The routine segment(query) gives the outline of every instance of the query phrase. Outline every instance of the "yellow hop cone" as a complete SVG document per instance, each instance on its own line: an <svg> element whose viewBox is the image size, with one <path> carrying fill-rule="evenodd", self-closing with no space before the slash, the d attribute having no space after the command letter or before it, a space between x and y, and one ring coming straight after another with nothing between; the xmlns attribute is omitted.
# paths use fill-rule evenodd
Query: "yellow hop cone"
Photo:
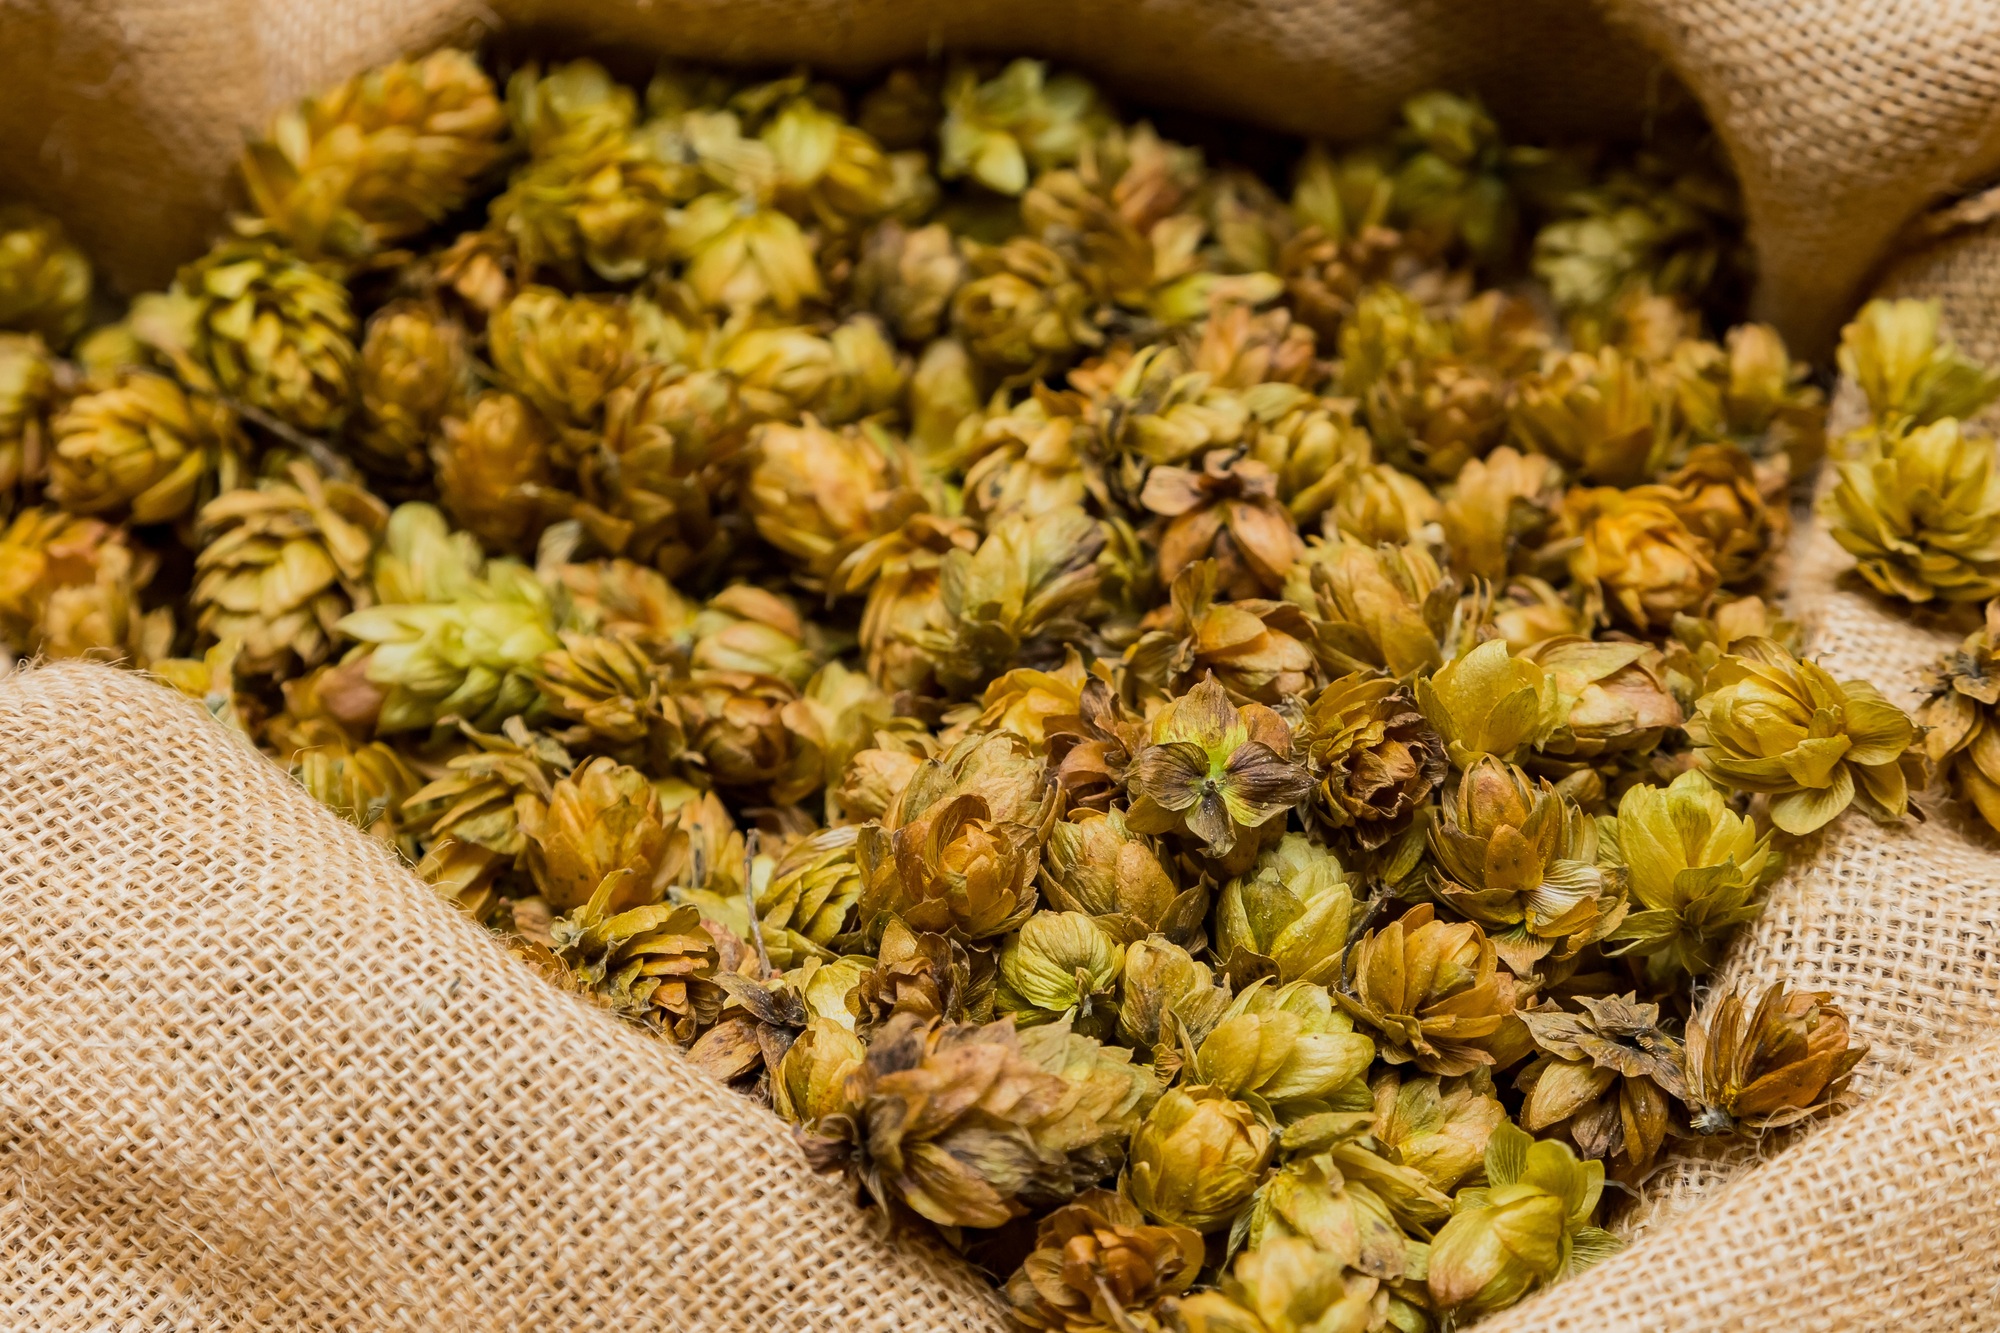
<svg viewBox="0 0 2000 1333"><path fill-rule="evenodd" d="M360 352L357 379L360 409L350 426L349 437L363 461L401 479L420 475L428 463L427 448L447 417L461 412L470 390L471 353L465 328L429 302L401 301L383 308L369 319ZM454 489L448 482L442 488L448 497Z"/></svg>
<svg viewBox="0 0 2000 1333"><path fill-rule="evenodd" d="M620 300L584 296L570 297L546 287L525 287L494 315L488 330L489 350L503 383L541 411L558 428L589 429L599 421L608 395L637 368L630 308Z"/></svg>
<svg viewBox="0 0 2000 1333"><path fill-rule="evenodd" d="M262 239L225 240L204 257L182 268L168 294L139 299L131 317L142 336L173 362L185 380L266 412L309 435L332 432L344 421L352 405L356 373L355 323L346 286L328 273Z"/></svg>
<svg viewBox="0 0 2000 1333"><path fill-rule="evenodd" d="M60 349L83 327L93 283L91 267L80 249L69 240L59 221L24 204L0 206L0 329L38 334Z"/></svg>
<svg viewBox="0 0 2000 1333"><path fill-rule="evenodd" d="M201 509L195 528L202 544L195 561L196 581L191 595L200 632L217 639L234 639L241 645L236 667L241 673L281 675L317 665L330 654L337 622L368 596L368 569L375 545L388 520L389 507L359 485L326 479L308 462L295 462L282 477L260 479L254 487L228 491Z"/></svg>
<svg viewBox="0 0 2000 1333"><path fill-rule="evenodd" d="M231 485L245 448L233 414L214 400L189 391L167 377L144 370L128 370L107 386L75 398L52 422L53 446L49 462L50 496L67 509L80 513L128 513L136 523L154 523L176 519L190 512L218 482Z"/></svg>
<svg viewBox="0 0 2000 1333"><path fill-rule="evenodd" d="M470 52L446 48L416 60L398 60L356 76L279 114L266 135L249 143L240 162L244 182L262 220L305 258L363 259L425 230L459 207L500 156L505 119L493 85Z"/></svg>
<svg viewBox="0 0 2000 1333"><path fill-rule="evenodd" d="M1780 830L1799 836L1821 828L1853 803L1878 821L1894 821L1908 814L1911 773L1922 773L1916 730L1909 718L1866 681L1838 681L1813 661L1800 659L1772 639L1741 639L1707 674L1687 729L1703 771L1726 787L1771 795L1770 818Z"/></svg>

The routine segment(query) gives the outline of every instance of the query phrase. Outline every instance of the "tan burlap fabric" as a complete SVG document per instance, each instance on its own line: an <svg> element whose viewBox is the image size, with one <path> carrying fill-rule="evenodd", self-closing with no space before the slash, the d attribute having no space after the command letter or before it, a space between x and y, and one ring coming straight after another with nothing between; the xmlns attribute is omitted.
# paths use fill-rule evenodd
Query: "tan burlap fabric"
<svg viewBox="0 0 2000 1333"><path fill-rule="evenodd" d="M0 1329L47 1333L110 1330L694 1330L963 1333L1000 1327L989 1290L955 1259L881 1238L838 1183L809 1174L786 1128L653 1041L541 980L424 887L393 855L326 811L198 707L135 675L95 666L49 666L0 679Z"/></svg>
<svg viewBox="0 0 2000 1333"><path fill-rule="evenodd" d="M32 1328L858 1328L990 1328L998 1319L973 1278L945 1258L876 1240L836 1187L808 1176L780 1127L601 1015L545 987L431 898L407 872L182 703L130 677L74 666L0 680L0 1106L0 1313ZM548 26L603 48L855 66L947 46L1042 52L1083 62L1134 96L1204 105L1289 128L1340 133L1378 124L1406 92L1437 83L1478 89L1515 123L1546 132L1631 125L1674 101L1676 74L1716 121L1742 174L1764 272L1761 308L1810 348L1824 343L1907 219L2000 161L2000 9L1976 0L1870 4L1799 0L1603 0L1610 22L1584 0L1097 0L651 0L408 0L0 0L0 190L53 198L127 287L154 281L204 241L225 198L226 167L246 123L329 76L490 22ZM1884 831L1852 816L1799 852L1764 918L1732 951L1722 982L1786 981L1834 991L1873 1051L1855 1082L1868 1099L1856 1113L1754 1151L1680 1158L1623 1220L1637 1243L1602 1269L1494 1321L1498 1329L2000 1329L2000 844L1935 800L1929 824ZM1957 631L1911 618L1848 585L1838 548L1808 530L1793 549L1790 590L1824 660L1909 702L1915 674ZM1940 295L1964 344L2000 362L2000 229L1950 236L1885 269L1885 291Z"/></svg>
<svg viewBox="0 0 2000 1333"><path fill-rule="evenodd" d="M346 72L413 47L497 28L553 32L567 45L623 54L643 67L647 53L853 68L945 50L1034 51L1083 64L1133 98L1213 109L1288 130L1341 136L1381 125L1407 93L1437 85L1477 90L1524 134L1599 133L1635 127L1688 90L1710 114L1740 173L1763 272L1759 309L1808 352L1820 352L1893 235L1931 202L2000 168L2000 8L1981 0L1396 0L877 0L0 0L0 190L52 199L124 287L156 283L206 240L226 199L226 169L244 131L285 101Z"/></svg>

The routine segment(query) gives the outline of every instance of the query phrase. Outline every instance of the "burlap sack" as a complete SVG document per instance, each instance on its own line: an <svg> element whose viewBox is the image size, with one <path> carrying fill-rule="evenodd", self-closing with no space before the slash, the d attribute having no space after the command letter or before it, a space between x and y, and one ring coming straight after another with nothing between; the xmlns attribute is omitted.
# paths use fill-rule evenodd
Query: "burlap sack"
<svg viewBox="0 0 2000 1333"><path fill-rule="evenodd" d="M910 1333L998 1328L991 1291L962 1265L924 1247L885 1241L836 1182L809 1174L785 1126L609 1015L555 991L418 882L393 854L318 806L282 772L188 702L131 673L73 664L0 677L0 1185L0 1326L12 1330L380 1330L653 1329Z"/></svg>
<svg viewBox="0 0 2000 1333"><path fill-rule="evenodd" d="M63 667L0 683L0 917L7 929L0 1082L10 1121L0 1179L0 1306L27 1328L493 1328L504 1327L986 1327L997 1318L974 1280L944 1257L876 1241L834 1186L809 1178L778 1125L573 999L552 993L432 900L419 883L183 704L125 676ZM209 234L241 127L329 76L490 21L562 28L564 41L713 57L855 66L944 47L1043 52L1083 63L1132 96L1205 106L1292 129L1341 134L1378 125L1408 91L1440 83L1478 89L1514 124L1538 133L1627 127L1672 104L1680 79L1722 132L1742 177L1763 270L1759 307L1807 350L1822 349L1891 239L1937 196L1976 182L2000 160L2000 10L1971 0L1864 6L1779 0L1374 0L1302 2L899 0L579 0L338 5L329 0L0 0L0 189L54 199L127 287L153 282ZM1870 1098L1858 1112L1753 1152L1683 1157L1661 1173L1623 1223L1639 1239L1622 1257L1494 1321L1497 1329L2000 1328L2000 1230L1990 1204L2000 1173L2000 850L1946 808L1924 826L1882 831L1852 816L1801 850L1765 916L1732 951L1722 982L1784 980L1834 991L1873 1051L1855 1083ZM1838 548L1808 528L1794 547L1791 592L1824 660L1909 702L1915 671L1953 637L1850 588ZM1969 349L2000 361L2000 234L1951 237L1889 270L1888 289L1940 295Z"/></svg>

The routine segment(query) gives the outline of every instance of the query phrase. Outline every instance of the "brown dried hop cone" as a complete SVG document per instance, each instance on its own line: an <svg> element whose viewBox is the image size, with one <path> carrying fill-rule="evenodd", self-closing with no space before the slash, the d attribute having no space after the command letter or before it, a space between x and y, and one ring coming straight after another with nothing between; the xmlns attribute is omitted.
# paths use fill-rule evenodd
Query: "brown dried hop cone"
<svg viewBox="0 0 2000 1333"><path fill-rule="evenodd" d="M338 622L369 596L368 564L389 517L388 506L359 485L325 478L310 462L293 462L281 477L261 478L254 487L228 491L201 508L195 529L202 546L195 559L196 581L191 596L200 632L216 639L234 638L241 643L236 669L245 674L290 675L298 667L315 667L329 655Z"/></svg>
<svg viewBox="0 0 2000 1333"><path fill-rule="evenodd" d="M1080 810L1052 827L1041 857L1041 887L1050 904L1060 911L1086 913L1126 944L1156 933L1184 942L1200 931L1209 895L1199 886L1180 891L1150 840L1131 831L1121 810Z"/></svg>
<svg viewBox="0 0 2000 1333"><path fill-rule="evenodd" d="M811 735L813 720L796 690L779 678L745 672L698 670L673 685L665 700L685 744L687 758L717 785L728 789L768 792L770 799L780 805L796 803L818 787L823 777L817 754L802 741Z"/></svg>
<svg viewBox="0 0 2000 1333"><path fill-rule="evenodd" d="M1867 1052L1867 1043L1852 1044L1847 1018L1834 1006L1829 992L1789 991L1781 981L1768 987L1751 1007L1747 995L1731 992L1688 1025L1685 1051L1687 1099L1691 1109L1690 1124L1698 1134L1773 1129L1849 1104L1846 1087L1849 1074Z"/></svg>
<svg viewBox="0 0 2000 1333"><path fill-rule="evenodd" d="M167 522L188 514L212 489L232 486L245 448L233 413L210 398L188 391L164 375L130 369L104 388L76 397L52 422L53 447L49 459L49 495L66 509L80 514L127 513L137 523Z"/></svg>
<svg viewBox="0 0 2000 1333"><path fill-rule="evenodd" d="M1375 851L1407 829L1444 778L1449 766L1444 742L1398 683L1389 676L1356 672L1328 683L1308 705L1296 739L1317 785L1306 813L1333 837L1361 851Z"/></svg>
<svg viewBox="0 0 2000 1333"><path fill-rule="evenodd" d="M718 968L716 944L695 907L657 903L614 913L607 908L621 878L632 878L631 872L615 872L605 878L591 898L571 915L557 919L550 929L555 956L567 966L579 987L603 997L614 1009L634 1021L657 1028L685 1046L717 1018L725 996L713 979Z"/></svg>
<svg viewBox="0 0 2000 1333"><path fill-rule="evenodd" d="M482 393L464 414L444 417L429 446L441 500L451 518L493 550L523 554L532 550L547 514L542 498L552 477L550 463L554 445L553 433L540 413L520 396L499 390Z"/></svg>
<svg viewBox="0 0 2000 1333"><path fill-rule="evenodd" d="M22 510L0 534L0 641L10 656L89 657L104 660L131 659L142 666L170 654L174 628L170 609L144 610L139 596L154 574L158 558L133 545L125 531L100 521L39 507Z"/></svg>
<svg viewBox="0 0 2000 1333"><path fill-rule="evenodd" d="M1351 987L1335 997L1351 1016L1381 1036L1380 1056L1392 1064L1415 1063L1421 1070L1440 1075L1460 1075L1483 1065L1503 1064L1494 1051L1512 1051L1517 1041L1507 1029L1515 1011L1515 978L1497 969L1494 946L1477 924L1439 922L1431 904L1414 906L1398 920L1364 936L1351 952Z"/></svg>
<svg viewBox="0 0 2000 1333"><path fill-rule="evenodd" d="M894 1213L904 1207L943 1227L996 1227L1028 1211L1025 1201L1059 1196L1066 1163L1036 1137L1036 1126L1057 1111L1069 1090L1065 1080L1042 1069L1023 1053L1011 1021L977 1025L928 1022L906 1013L890 1019L870 1041L864 1062L847 1080L842 1110L824 1117L805 1145L809 1159L822 1171L845 1167L870 1197Z"/></svg>
<svg viewBox="0 0 2000 1333"><path fill-rule="evenodd" d="M735 463L746 441L750 418L732 377L722 372L695 372L649 363L607 396L602 441L578 460L580 489L589 507L575 512L603 546L652 564L674 578L693 568L709 568L729 550L727 521L737 482Z"/></svg>
<svg viewBox="0 0 2000 1333"><path fill-rule="evenodd" d="M360 409L349 423L348 439L361 461L396 479L409 479L422 475L429 462L428 449L446 418L462 411L470 388L471 355L465 328L429 301L396 301L368 319L356 374ZM458 487L442 480L439 486L449 502Z"/></svg>
<svg viewBox="0 0 2000 1333"><path fill-rule="evenodd" d="M1492 945L1512 970L1525 976L1546 958L1559 963L1612 931L1625 915L1626 876L1618 869L1597 864L1598 825L1545 780L1537 783L1521 770L1489 755L1467 770L1449 794L1429 832L1430 852L1440 877L1437 888L1443 903L1489 928Z"/></svg>
<svg viewBox="0 0 2000 1333"><path fill-rule="evenodd" d="M1666 485L1680 494L1676 507L1685 525L1709 546L1719 582L1727 587L1745 584L1764 571L1784 543L1790 524L1789 512L1782 494L1770 499L1752 458L1735 444L1704 444L1691 450L1682 466L1667 477Z"/></svg>
<svg viewBox="0 0 2000 1333"><path fill-rule="evenodd" d="M541 828L556 782L573 770L574 760L559 742L544 734L530 731L518 716L507 719L498 735L460 725L473 748L446 761L444 774L408 796L401 807L404 821L429 841L418 874L477 919L483 919L499 893L525 889L529 828Z"/></svg>
<svg viewBox="0 0 2000 1333"><path fill-rule="evenodd" d="M356 366L355 325L348 292L338 279L265 240L227 240L180 270L169 293L140 298L131 315L135 330L171 362L191 387L215 391L312 435L338 429L352 406Z"/></svg>
<svg viewBox="0 0 2000 1333"><path fill-rule="evenodd" d="M1630 996L1577 999L1584 1013L1565 1013L1552 1004L1518 1011L1542 1055L1525 1068L1515 1082L1527 1093L1521 1124L1532 1133L1561 1132L1586 1159L1608 1160L1613 1178L1634 1183L1646 1175L1663 1144L1669 1127L1670 1098L1686 1100L1681 1043L1660 1028L1656 1004L1641 1004Z"/></svg>
<svg viewBox="0 0 2000 1333"><path fill-rule="evenodd" d="M1169 520L1160 539L1158 559L1160 580L1170 583L1195 561L1213 558L1217 561L1217 582L1224 595L1237 599L1277 593L1304 549L1291 518L1277 498L1277 479L1268 466L1256 460L1220 450L1207 453L1199 470L1179 467L1155 467L1148 475L1140 500L1146 509Z"/></svg>
<svg viewBox="0 0 2000 1333"><path fill-rule="evenodd" d="M1135 755L1126 781L1134 799L1127 820L1134 830L1146 833L1181 832L1198 841L1207 855L1228 859L1241 843L1247 851L1265 840L1256 830L1282 831L1282 814L1312 791L1311 778L1291 756L1291 733L1282 718L1261 704L1233 705L1222 688L1211 676L1182 697L1169 701L1152 720L1151 743Z"/></svg>
<svg viewBox="0 0 2000 1333"><path fill-rule="evenodd" d="M1187 567L1174 579L1168 606L1152 610L1140 624L1146 631L1126 653L1128 686L1138 682L1165 696L1212 675L1233 698L1276 706L1309 690L1319 675L1315 652L1316 628L1304 611L1292 603L1256 598L1232 601L1218 599L1216 561L1204 560Z"/></svg>
<svg viewBox="0 0 2000 1333"><path fill-rule="evenodd" d="M0 205L0 329L37 334L60 349L83 327L92 289L92 272L87 258L68 238L60 221L24 204Z"/></svg>
<svg viewBox="0 0 2000 1333"><path fill-rule="evenodd" d="M307 258L364 259L425 230L463 204L474 185L500 157L505 120L491 81L468 52L446 48L417 60L398 60L365 72L286 111L273 121L267 137L250 142L240 163L244 181L264 224Z"/></svg>
<svg viewBox="0 0 2000 1333"><path fill-rule="evenodd" d="M913 229L891 219L869 230L853 278L854 299L875 312L905 342L926 343L942 333L951 299L968 270L950 230L940 223Z"/></svg>
<svg viewBox="0 0 2000 1333"><path fill-rule="evenodd" d="M1036 1247L1005 1287L1015 1321L1025 1328L1056 1333L1092 1333L1113 1329L1128 1333L1164 1333L1163 1304L1190 1288L1203 1265L1204 1245L1199 1233L1185 1227L1147 1225L1141 1210L1115 1191L1094 1188L1040 1221Z"/></svg>
<svg viewBox="0 0 2000 1333"><path fill-rule="evenodd" d="M1918 710L1917 722L1925 728L1922 743L1926 757L1950 775L1961 798L1971 802L1988 824L2000 829L2000 736L1991 722L2000 692L2000 598L1987 605L1984 626L1969 633L1957 649L1936 661L1923 680L1929 695Z"/></svg>

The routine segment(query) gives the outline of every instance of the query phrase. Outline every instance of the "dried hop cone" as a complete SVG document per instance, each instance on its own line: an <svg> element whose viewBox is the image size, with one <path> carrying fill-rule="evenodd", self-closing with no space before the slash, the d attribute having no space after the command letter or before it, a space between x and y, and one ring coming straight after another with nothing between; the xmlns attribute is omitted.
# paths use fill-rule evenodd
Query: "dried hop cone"
<svg viewBox="0 0 2000 1333"><path fill-rule="evenodd" d="M1922 742L1926 756L1949 773L1961 797L1971 802L1989 824L2000 829L2000 735L1993 726L1995 705L2000 699L2000 600L1988 603L1984 624L1967 635L1957 649L1939 659L1926 674L1927 699L1920 707L1917 720L1925 729Z"/></svg>
<svg viewBox="0 0 2000 1333"><path fill-rule="evenodd" d="M762 537L797 561L806 577L823 580L831 576L842 561L868 541L892 531L921 506L921 499L907 486L897 448L883 433L863 426L832 431L809 418L800 426L772 424L759 429L754 441L755 458L744 502Z"/></svg>
<svg viewBox="0 0 2000 1333"><path fill-rule="evenodd" d="M572 915L556 920L551 929L554 951L580 987L605 998L614 1009L635 1021L660 1029L685 1045L719 1016L724 995L713 979L719 963L714 937L705 929L697 907L658 903L613 913L605 906L617 877L608 877L597 893Z"/></svg>
<svg viewBox="0 0 2000 1333"><path fill-rule="evenodd" d="M1721 947L1736 929L1762 914L1764 890L1783 866L1783 856L1772 848L1768 831L1760 836L1755 823L1731 810L1722 792L1702 773L1682 773L1666 788L1637 784L1622 795L1616 817L1602 823L1608 836L1602 854L1626 867L1633 908L1606 940L1606 951L1643 958L1649 979L1664 984L1682 975L1703 976L1718 963Z"/></svg>
<svg viewBox="0 0 2000 1333"><path fill-rule="evenodd" d="M498 390L481 394L464 414L444 417L429 444L441 501L454 520L476 536L490 549L519 553L531 552L545 515L541 497L550 485L554 435L542 415L522 397Z"/></svg>
<svg viewBox="0 0 2000 1333"><path fill-rule="evenodd" d="M1775 1128L1848 1104L1846 1086L1850 1073L1868 1051L1867 1043L1852 1043L1848 1020L1833 1004L1829 992L1789 991L1782 982L1770 985L1752 1006L1747 995L1731 991L1688 1025L1685 1051L1687 1094L1692 1129L1702 1134Z"/></svg>
<svg viewBox="0 0 2000 1333"><path fill-rule="evenodd" d="M1365 1333L1385 1327L1421 1327L1425 1325L1385 1322L1391 1305L1379 1280L1347 1266L1342 1257L1300 1236L1277 1236L1238 1256L1230 1274L1213 1290L1203 1291L1179 1303L1175 1317L1187 1333ZM1405 1303L1400 1310L1422 1320L1422 1313Z"/></svg>
<svg viewBox="0 0 2000 1333"><path fill-rule="evenodd" d="M230 485L245 448L233 413L210 398L188 391L167 376L131 369L105 388L76 397L52 422L54 444L49 462L50 496L69 511L88 514L124 513L140 524L168 521L185 516L218 481Z"/></svg>
<svg viewBox="0 0 2000 1333"><path fill-rule="evenodd" d="M554 426L586 430L598 424L608 394L634 372L637 365L631 309L622 301L588 296L567 296L551 288L532 286L524 288L494 315L488 329L489 350L502 383L537 408Z"/></svg>
<svg viewBox="0 0 2000 1333"><path fill-rule="evenodd" d="M1037 1246L1005 1286L1015 1321L1025 1328L1056 1333L1094 1333L1113 1329L1136 1333L1164 1333L1163 1304L1190 1288L1203 1264L1204 1244L1199 1233L1185 1227L1148 1225L1138 1207L1113 1190L1093 1189L1041 1220L1036 1232Z"/></svg>
<svg viewBox="0 0 2000 1333"><path fill-rule="evenodd" d="M1162 708L1152 723L1152 743L1135 756L1128 780L1134 800L1127 819L1133 829L1147 833L1183 832L1200 842L1209 856L1228 857L1242 839L1269 825L1312 791L1311 778L1291 756L1291 734L1283 719L1261 704L1233 705L1220 685L1211 678Z"/></svg>
<svg viewBox="0 0 2000 1333"><path fill-rule="evenodd" d="M1213 952L1233 978L1275 975L1283 983L1303 980L1327 985L1337 980L1354 908L1354 892L1337 857L1302 834L1287 834L1258 857L1250 872L1228 880L1216 904Z"/></svg>
<svg viewBox="0 0 2000 1333"><path fill-rule="evenodd" d="M555 783L544 812L523 830L531 841L527 849L528 864L545 898L559 913L595 902L599 913L611 917L627 909L657 903L667 889L661 874L670 868L668 827L654 787L641 771L600 756Z"/></svg>
<svg viewBox="0 0 2000 1333"><path fill-rule="evenodd" d="M38 334L55 347L63 347L83 326L92 289L92 273L89 263L56 219L25 205L0 205L0 329Z"/></svg>
<svg viewBox="0 0 2000 1333"><path fill-rule="evenodd" d="M1149 1217L1162 1224L1206 1232L1224 1227L1251 1197L1270 1162L1276 1144L1274 1132L1250 1106L1214 1088L1191 1086L1169 1089L1133 1135L1123 1192Z"/></svg>
<svg viewBox="0 0 2000 1333"><path fill-rule="evenodd" d="M360 352L357 376L359 411L350 423L349 438L363 461L399 479L420 476L428 461L427 450L445 418L461 410L469 391L471 355L465 328L430 302L400 301L383 308L369 319ZM441 482L442 491L449 499L456 487Z"/></svg>
<svg viewBox="0 0 2000 1333"><path fill-rule="evenodd" d="M1564 1012L1553 1005L1521 1010L1520 1016L1542 1054L1521 1073L1516 1084L1527 1092L1520 1123L1538 1135L1560 1130L1586 1159L1607 1160L1618 1179L1633 1181L1644 1177L1664 1143L1669 1123L1669 1097L1685 1099L1682 1044L1659 1027L1658 1005L1637 1003L1634 994L1621 997L1578 997L1581 1013Z"/></svg>
<svg viewBox="0 0 2000 1333"><path fill-rule="evenodd" d="M1937 300L1870 300L1843 330L1838 356L1841 371L1864 392L1873 421L1891 430L1903 423L1921 426L1947 418L1969 419L2000 394L2000 377L1965 357L1942 333L1942 305Z"/></svg>
<svg viewBox="0 0 2000 1333"><path fill-rule="evenodd" d="M1915 728L1908 717L1865 681L1838 681L1816 663L1796 657L1774 640L1754 637L1738 641L1707 674L1687 729L1702 769L1723 785L1737 790L1771 795L1770 820L1787 834L1802 835L1820 829L1853 803L1880 822L1900 819L1908 812L1911 774L1922 763Z"/></svg>
<svg viewBox="0 0 2000 1333"><path fill-rule="evenodd" d="M296 462L279 478L261 479L254 487L228 491L201 509L195 526L202 545L196 557L196 580L192 595L199 630L208 637L239 640L238 671L248 674L289 674L296 666L313 667L329 655L338 623L366 593L370 557L389 516L388 506L360 486L323 477L309 462Z"/></svg>
<svg viewBox="0 0 2000 1333"><path fill-rule="evenodd" d="M2000 592L2000 474L1994 467L1994 442L1988 437L1969 435L1959 421L1948 418L1906 431L1869 436L1859 456L1834 463L1839 482L1820 505L1835 540L1856 557L1859 573L1881 592L1914 602L1984 600Z"/></svg>
<svg viewBox="0 0 2000 1333"><path fill-rule="evenodd" d="M1328 683L1308 707L1298 739L1307 764L1317 784L1308 813L1337 838L1367 852L1377 849L1408 827L1449 770L1445 744L1397 682L1386 676L1355 672Z"/></svg>
<svg viewBox="0 0 2000 1333"><path fill-rule="evenodd" d="M876 1200L889 1207L905 1207L941 1226L996 1227L1027 1211L1023 1198L1046 1197L1063 1165L1059 1156L1036 1139L1036 1125L1057 1110L1069 1087L1026 1057L1010 1021L981 1026L924 1021L907 1014L894 1017L869 1042L865 1059L847 1081L842 1110L822 1118L816 1134L806 1140L807 1155L820 1170L845 1167Z"/></svg>
<svg viewBox="0 0 2000 1333"><path fill-rule="evenodd" d="M1452 1215L1432 1242L1427 1281L1431 1300L1460 1319L1470 1319L1513 1304L1534 1288L1586 1267L1619 1249L1620 1241L1589 1223L1603 1189L1603 1163L1579 1160L1568 1145L1549 1140L1536 1141L1516 1126L1503 1123L1494 1130L1485 1154L1487 1186L1459 1191Z"/></svg>
<svg viewBox="0 0 2000 1333"><path fill-rule="evenodd" d="M1455 1076L1495 1062L1494 1052L1515 1009L1516 988L1513 977L1497 968L1495 948L1477 924L1440 922L1431 904L1418 904L1398 920L1364 936L1352 951L1352 990L1336 995L1340 1005L1356 1020L1381 1035L1381 1057L1393 1064L1412 1063L1429 1073Z"/></svg>
<svg viewBox="0 0 2000 1333"><path fill-rule="evenodd" d="M398 60L356 76L278 115L265 138L253 140L244 151L240 169L252 201L265 223L305 258L363 259L423 231L462 205L476 182L499 160L506 121L491 81L469 52L446 48L416 60Z"/></svg>
<svg viewBox="0 0 2000 1333"><path fill-rule="evenodd" d="M1713 594L1720 580L1710 545L1687 525L1677 507L1680 496L1668 486L1639 486L1626 490L1603 487L1576 490L1566 496L1559 516L1558 535L1571 544L1569 558L1570 576L1585 589L1593 608L1612 613L1641 634L1667 629L1676 614L1694 611Z"/></svg>
<svg viewBox="0 0 2000 1333"><path fill-rule="evenodd" d="M346 287L332 275L263 240L230 240L180 270L169 293L135 302L133 319L142 336L172 360L184 379L271 414L298 430L320 435L338 428L350 409L356 372L355 324Z"/></svg>
<svg viewBox="0 0 2000 1333"><path fill-rule="evenodd" d="M0 533L0 647L13 656L87 657L105 660L132 659L142 666L169 655L174 629L171 610L144 611L139 598L154 573L157 559L132 544L126 531L98 520L66 514L59 510L31 507L20 512Z"/></svg>

